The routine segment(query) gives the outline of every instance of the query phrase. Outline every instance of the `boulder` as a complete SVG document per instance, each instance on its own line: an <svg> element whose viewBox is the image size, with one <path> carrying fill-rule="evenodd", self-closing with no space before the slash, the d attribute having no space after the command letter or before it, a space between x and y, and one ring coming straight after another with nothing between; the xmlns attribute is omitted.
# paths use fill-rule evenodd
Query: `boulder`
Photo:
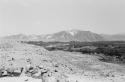
<svg viewBox="0 0 125 82"><path fill-rule="evenodd" d="M8 73L5 69L2 73L2 77L8 76Z"/></svg>
<svg viewBox="0 0 125 82"><path fill-rule="evenodd" d="M0 76L1 78L4 71L4 69L0 69Z"/></svg>
<svg viewBox="0 0 125 82"><path fill-rule="evenodd" d="M16 68L12 74L14 75L12 76L20 76L23 70L23 68L17 68L17 70Z"/></svg>

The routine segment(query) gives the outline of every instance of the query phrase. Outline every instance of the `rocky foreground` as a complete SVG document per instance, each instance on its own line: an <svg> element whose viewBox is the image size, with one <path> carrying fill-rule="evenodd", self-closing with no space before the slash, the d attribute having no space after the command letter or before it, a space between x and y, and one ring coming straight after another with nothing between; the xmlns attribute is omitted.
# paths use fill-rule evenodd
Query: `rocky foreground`
<svg viewBox="0 0 125 82"><path fill-rule="evenodd" d="M97 55L97 56L92 55L88 55L79 53L72 52L56 51L48 51L43 48L39 46L31 45L18 42L11 42L9 41L7 42L4 41L0 43L0 82L125 82L125 67L120 65L103 62L100 61L101 57Z"/></svg>

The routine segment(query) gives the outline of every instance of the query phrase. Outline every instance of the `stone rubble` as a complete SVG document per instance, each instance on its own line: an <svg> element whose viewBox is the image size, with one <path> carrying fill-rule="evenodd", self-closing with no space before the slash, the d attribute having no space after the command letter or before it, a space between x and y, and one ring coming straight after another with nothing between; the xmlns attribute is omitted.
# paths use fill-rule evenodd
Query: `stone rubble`
<svg viewBox="0 0 125 82"><path fill-rule="evenodd" d="M5 81L1 81L2 80L5 78L9 77L18 78L23 78L23 81L20 82L24 82L65 82L125 82L125 75L120 74L116 75L114 75L114 72L109 71L107 72L104 70L101 70L100 74L98 74L98 71L94 70L94 71L92 69L98 68L102 69L102 68L104 69L109 66L109 67L112 66L104 63L101 63L98 59L91 56L91 57L87 55L84 55L85 57L82 55L78 54L74 54L67 52L59 52L61 51L50 52L41 47L37 46L20 43L11 42L11 43L6 42L5 44L3 41L2 46L0 42L0 45L0 82L4 82ZM30 80L32 77L34 81L30 81ZM75 59L78 60L80 61L74 61ZM77 66L81 66L83 68L81 68ZM91 69L90 70L87 68L90 68L91 66ZM119 77L120 79L120 80L116 78ZM98 75L99 75L99 77L95 77ZM120 66L116 66L114 67L118 67ZM121 80L121 78L123 78L122 81ZM40 79L38 80L36 81L36 79ZM114 80L112 79L116 79L116 81ZM85 65L85 66L82 65L86 64ZM102 78L103 76L104 78L104 79ZM78 59L75 58L80 58ZM104 73L102 72L104 71ZM106 65L108 66L105 66ZM123 69L124 71L124 68ZM118 76L119 75L121 76Z"/></svg>

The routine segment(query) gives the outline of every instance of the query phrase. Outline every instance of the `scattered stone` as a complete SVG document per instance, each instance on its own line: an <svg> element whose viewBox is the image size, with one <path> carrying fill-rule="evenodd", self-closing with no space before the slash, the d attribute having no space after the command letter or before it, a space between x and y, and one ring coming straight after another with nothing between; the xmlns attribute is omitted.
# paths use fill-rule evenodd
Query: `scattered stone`
<svg viewBox="0 0 125 82"><path fill-rule="evenodd" d="M12 74L15 76L20 76L23 70L23 68L17 68L17 70L16 68Z"/></svg>
<svg viewBox="0 0 125 82"><path fill-rule="evenodd" d="M2 74L2 77L7 76L8 76L8 73L5 69Z"/></svg>

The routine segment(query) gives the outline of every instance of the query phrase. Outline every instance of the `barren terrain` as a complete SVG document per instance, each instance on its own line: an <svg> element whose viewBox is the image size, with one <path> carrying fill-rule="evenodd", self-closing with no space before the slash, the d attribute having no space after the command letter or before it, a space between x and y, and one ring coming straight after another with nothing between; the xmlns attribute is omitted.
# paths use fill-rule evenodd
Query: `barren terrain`
<svg viewBox="0 0 125 82"><path fill-rule="evenodd" d="M101 56L95 55L82 54L77 52L56 51L48 51L42 47L29 44L22 43L18 42L10 41L1 41L0 44L0 82L125 82L125 67L123 64L122 66L117 64L108 63L100 61L99 59L101 59Z"/></svg>

